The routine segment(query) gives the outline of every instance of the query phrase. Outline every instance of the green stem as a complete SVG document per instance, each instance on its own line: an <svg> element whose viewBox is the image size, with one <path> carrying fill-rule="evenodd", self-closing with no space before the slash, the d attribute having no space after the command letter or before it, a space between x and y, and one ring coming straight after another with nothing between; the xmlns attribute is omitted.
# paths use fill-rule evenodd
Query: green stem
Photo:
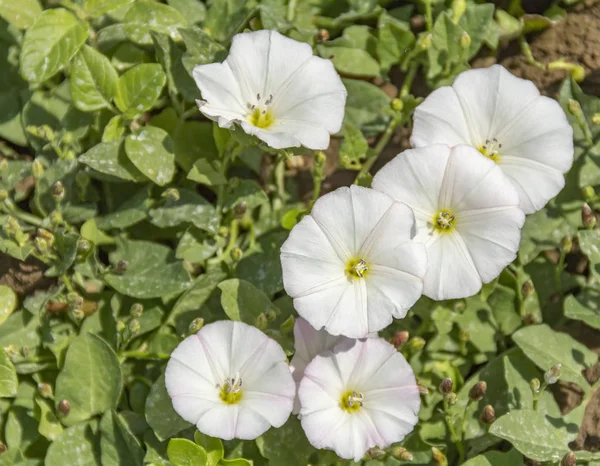
<svg viewBox="0 0 600 466"><path fill-rule="evenodd" d="M148 353L141 351L130 350L132 351L123 351L119 353L120 359L129 359L150 360L167 360L170 358L170 354L160 353Z"/></svg>
<svg viewBox="0 0 600 466"><path fill-rule="evenodd" d="M32 225L39 227L43 227L43 220L36 216L22 210L15 205L12 200L6 199L3 204L0 205L2 211Z"/></svg>
<svg viewBox="0 0 600 466"><path fill-rule="evenodd" d="M73 292L75 291L70 279L69 278L66 274L63 274L61 277L66 287L69 292Z"/></svg>
<svg viewBox="0 0 600 466"><path fill-rule="evenodd" d="M469 409L473 402L471 399L469 399L466 406L464 411L463 414L461 425L461 443L465 444L464 443L466 434L467 420L467 413Z"/></svg>
<svg viewBox="0 0 600 466"><path fill-rule="evenodd" d="M230 224L229 239L228 244L226 248L221 255L221 260L226 260L235 246L238 238L239 232L239 221L234 219Z"/></svg>
<svg viewBox="0 0 600 466"><path fill-rule="evenodd" d="M446 423L451 436L453 440L459 455L459 464L463 464L465 455L464 451L464 447L461 439L458 435L455 428L450 415L449 410L449 406L445 398L443 402Z"/></svg>
<svg viewBox="0 0 600 466"><path fill-rule="evenodd" d="M539 400L539 398L543 392L544 392L548 385L548 384L545 380L541 385L539 390L538 391L538 392L533 394L533 410L536 411L538 410Z"/></svg>
<svg viewBox="0 0 600 466"><path fill-rule="evenodd" d="M424 0L425 11L426 19L427 31L431 33L433 28L432 8L431 4L431 0Z"/></svg>
<svg viewBox="0 0 600 466"><path fill-rule="evenodd" d="M559 259L555 271L555 281L558 291L560 297L563 298L562 283L562 272L564 268L566 254L561 247Z"/></svg>
<svg viewBox="0 0 600 466"><path fill-rule="evenodd" d="M399 95L401 99L409 95L411 90L412 84L416 75L419 65L417 61L413 61L409 66L408 70L401 88Z"/></svg>
<svg viewBox="0 0 600 466"><path fill-rule="evenodd" d="M285 157L279 154L276 161L273 174L274 178L275 185L277 189L277 197L276 201L273 206L275 211L279 211L283 206L286 199L285 184Z"/></svg>
<svg viewBox="0 0 600 466"><path fill-rule="evenodd" d="M400 120L397 116L393 116L387 126L385 130L374 149L370 153L369 157L363 164L356 178L355 183L366 176L379 156L390 140Z"/></svg>
<svg viewBox="0 0 600 466"><path fill-rule="evenodd" d="M287 21L291 23L292 22L294 21L295 17L295 13L297 2L297 0L289 0L287 12Z"/></svg>

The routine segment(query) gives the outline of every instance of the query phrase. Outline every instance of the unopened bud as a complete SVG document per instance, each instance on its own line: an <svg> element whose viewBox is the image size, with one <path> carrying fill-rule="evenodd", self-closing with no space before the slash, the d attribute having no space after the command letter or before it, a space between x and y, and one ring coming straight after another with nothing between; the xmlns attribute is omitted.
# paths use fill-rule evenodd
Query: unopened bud
<svg viewBox="0 0 600 466"><path fill-rule="evenodd" d="M535 292L535 288L532 281L529 279L523 283L521 291L524 298L527 298L533 296Z"/></svg>
<svg viewBox="0 0 600 466"><path fill-rule="evenodd" d="M271 322L275 321L275 320L277 316L276 312L271 310L272 311L267 311L265 314L268 321Z"/></svg>
<svg viewBox="0 0 600 466"><path fill-rule="evenodd" d="M70 132L66 132L62 137L62 142L66 144L71 144L73 141L73 134Z"/></svg>
<svg viewBox="0 0 600 466"><path fill-rule="evenodd" d="M577 100L573 99L569 99L568 105L568 109L571 114L575 116L579 116L581 113L581 106L579 102Z"/></svg>
<svg viewBox="0 0 600 466"><path fill-rule="evenodd" d="M435 465L442 466L448 466L448 462L446 457L438 448L434 447L431 448L432 453L432 457L435 464Z"/></svg>
<svg viewBox="0 0 600 466"><path fill-rule="evenodd" d="M49 246L53 245L54 241L54 235L49 231L42 228L37 229L37 236L46 240L47 241Z"/></svg>
<svg viewBox="0 0 600 466"><path fill-rule="evenodd" d="M63 183L60 181L56 181L52 187L52 196L58 201L60 201L64 199L65 193L65 189Z"/></svg>
<svg viewBox="0 0 600 466"><path fill-rule="evenodd" d="M594 113L592 116L592 123L595 125L600 125L600 113Z"/></svg>
<svg viewBox="0 0 600 466"><path fill-rule="evenodd" d="M7 190L2 189L1 191L0 189L0 202L2 202L6 200L9 196L9 194Z"/></svg>
<svg viewBox="0 0 600 466"><path fill-rule="evenodd" d="M576 458L575 454L571 451L570 451L563 457L561 461L560 466L576 466Z"/></svg>
<svg viewBox="0 0 600 466"><path fill-rule="evenodd" d="M315 160L317 164L324 165L325 163L327 158L326 154L322 151L318 151L315 155Z"/></svg>
<svg viewBox="0 0 600 466"><path fill-rule="evenodd" d="M37 386L39 394L44 398L50 399L53 398L53 391L51 386L47 383L38 383L38 386Z"/></svg>
<svg viewBox="0 0 600 466"><path fill-rule="evenodd" d="M584 81L585 77L585 69L583 66L579 65L574 65L571 69L571 75L574 80L579 83L580 82Z"/></svg>
<svg viewBox="0 0 600 466"><path fill-rule="evenodd" d="M28 357L30 353L30 349L29 346L25 345L26 346L21 347L20 352L22 356L26 358Z"/></svg>
<svg viewBox="0 0 600 466"><path fill-rule="evenodd" d="M87 240L83 238L80 238L77 243L77 252L79 255L86 256L92 249L92 244Z"/></svg>
<svg viewBox="0 0 600 466"><path fill-rule="evenodd" d="M49 249L47 241L45 239L38 237L36 237L34 241L35 243L36 248L40 255L44 257L48 255Z"/></svg>
<svg viewBox="0 0 600 466"><path fill-rule="evenodd" d="M7 448L6 444L4 444L1 440L0 443L0 454L4 453L6 452L8 448Z"/></svg>
<svg viewBox="0 0 600 466"><path fill-rule="evenodd" d="M188 327L188 334L191 335L197 333L204 325L204 319L200 317L198 317L191 321Z"/></svg>
<svg viewBox="0 0 600 466"><path fill-rule="evenodd" d="M65 417L69 415L71 407L70 404L71 403L67 400L61 400L59 403L57 408L58 412L61 417Z"/></svg>
<svg viewBox="0 0 600 466"><path fill-rule="evenodd" d="M428 387L424 385L421 383L417 383L417 387L420 394L423 395L427 395L430 393Z"/></svg>
<svg viewBox="0 0 600 466"><path fill-rule="evenodd" d="M261 313L256 317L255 322L255 327L256 327L260 330L264 330L268 328L268 320L265 314L266 313Z"/></svg>
<svg viewBox="0 0 600 466"><path fill-rule="evenodd" d="M466 304L464 300L457 300L453 305L453 310L458 313L462 313L466 308Z"/></svg>
<svg viewBox="0 0 600 466"><path fill-rule="evenodd" d="M55 227L59 227L64 221L61 213L60 212L55 210L56 211L51 212L50 216L50 220L51 224Z"/></svg>
<svg viewBox="0 0 600 466"><path fill-rule="evenodd" d="M531 325L536 324L538 319L535 313L530 312L523 314L522 319L524 325Z"/></svg>
<svg viewBox="0 0 600 466"><path fill-rule="evenodd" d="M144 309L143 305L140 303L135 303L131 306L130 311L130 315L134 318L138 318L142 316Z"/></svg>
<svg viewBox="0 0 600 466"><path fill-rule="evenodd" d="M446 394L445 393L444 397L448 405L451 406L455 405L457 401L457 394L453 392L450 393Z"/></svg>
<svg viewBox="0 0 600 466"><path fill-rule="evenodd" d="M419 38L417 42L417 47L423 51L424 51L430 48L432 41L432 36L431 32L426 34L422 34Z"/></svg>
<svg viewBox="0 0 600 466"><path fill-rule="evenodd" d="M246 214L247 210L247 202L245 201L241 201L240 203L236 204L233 210L234 215L238 218L242 217Z"/></svg>
<svg viewBox="0 0 600 466"><path fill-rule="evenodd" d="M236 247L232 249L230 254L232 259L234 262L238 262L242 258L243 254L243 251L238 247Z"/></svg>
<svg viewBox="0 0 600 466"><path fill-rule="evenodd" d="M463 49L467 49L470 47L471 43L471 39L470 35L466 32L463 32L460 37L459 41L460 45Z"/></svg>
<svg viewBox="0 0 600 466"><path fill-rule="evenodd" d="M367 451L368 456L372 459L380 459L385 457L386 453L386 452L379 447L376 446L371 448Z"/></svg>
<svg viewBox="0 0 600 466"><path fill-rule="evenodd" d="M392 338L391 343L397 348L401 348L409 339L409 332L407 331L399 331L394 334Z"/></svg>
<svg viewBox="0 0 600 466"><path fill-rule="evenodd" d="M131 336L136 335L140 332L141 328L141 325L138 319L133 319L129 321L128 328L130 332L133 335Z"/></svg>
<svg viewBox="0 0 600 466"><path fill-rule="evenodd" d="M33 177L36 179L40 179L43 176L44 172L44 167L42 163L38 160L34 160L31 167Z"/></svg>
<svg viewBox="0 0 600 466"><path fill-rule="evenodd" d="M544 379L548 385L554 384L559 380L561 372L562 364L559 363L554 366L548 371L544 374Z"/></svg>
<svg viewBox="0 0 600 466"><path fill-rule="evenodd" d="M129 264L127 260L119 260L115 266L115 273L120 274L121 274L125 273L127 269Z"/></svg>
<svg viewBox="0 0 600 466"><path fill-rule="evenodd" d="M168 188L162 193L162 197L171 202L176 202L180 200L180 193L178 189L174 188Z"/></svg>
<svg viewBox="0 0 600 466"><path fill-rule="evenodd" d="M19 354L18 348L14 345L10 344L12 345L5 346L3 349L7 355L11 360L14 360Z"/></svg>
<svg viewBox="0 0 600 466"><path fill-rule="evenodd" d="M0 162L0 173L4 171L8 168L8 161L5 159L1 159Z"/></svg>
<svg viewBox="0 0 600 466"><path fill-rule="evenodd" d="M480 401L484 396L487 390L487 383L484 381L480 381L474 385L473 386L470 390L468 395L470 400L473 401Z"/></svg>
<svg viewBox="0 0 600 466"><path fill-rule="evenodd" d="M589 186L585 186L582 190L583 195L585 199L585 200L589 200L593 199L596 195L596 193L593 187L588 185Z"/></svg>
<svg viewBox="0 0 600 466"><path fill-rule="evenodd" d="M122 320L118 320L116 324L116 328L119 333L123 331L125 329L126 325L124 321Z"/></svg>
<svg viewBox="0 0 600 466"><path fill-rule="evenodd" d="M73 308L69 309L69 313L72 318L77 321L81 321L85 317L85 313L82 308L77 307L79 308Z"/></svg>
<svg viewBox="0 0 600 466"><path fill-rule="evenodd" d="M418 351L424 348L425 344L426 343L424 339L420 337L414 337L409 341L408 346L409 346L411 350Z"/></svg>
<svg viewBox="0 0 600 466"><path fill-rule="evenodd" d="M402 447L396 447L392 449L391 453L393 457L399 460L404 461L411 461L414 459L413 456L406 448Z"/></svg>
<svg viewBox="0 0 600 466"><path fill-rule="evenodd" d="M218 230L218 235L224 238L228 236L229 232L229 228L225 226L221 226Z"/></svg>
<svg viewBox="0 0 600 466"><path fill-rule="evenodd" d="M466 342L470 341L470 332L467 330L461 329L459 332L459 340L462 342Z"/></svg>
<svg viewBox="0 0 600 466"><path fill-rule="evenodd" d="M454 0L452 3L452 13L453 21L456 25L460 19L463 15L465 13L467 4L466 0Z"/></svg>
<svg viewBox="0 0 600 466"><path fill-rule="evenodd" d="M317 39L318 41L323 42L329 40L330 36L330 34L328 30L326 29L319 29L317 33Z"/></svg>
<svg viewBox="0 0 600 466"><path fill-rule="evenodd" d="M573 244L571 237L567 236L561 240L560 245L560 250L565 253L567 253L571 252Z"/></svg>
<svg viewBox="0 0 600 466"><path fill-rule="evenodd" d="M453 390L453 382L451 378L444 378L439 387L440 392L444 394L448 394L452 392Z"/></svg>
<svg viewBox="0 0 600 466"><path fill-rule="evenodd" d="M596 225L597 221L594 211L591 208L587 203L584 203L583 207L582 208L582 222L584 226L588 228L592 228Z"/></svg>
<svg viewBox="0 0 600 466"><path fill-rule="evenodd" d="M541 386L540 381L538 378L535 378L530 381L530 388L533 394L534 393L535 394L539 392Z"/></svg>
<svg viewBox="0 0 600 466"><path fill-rule="evenodd" d="M490 405L489 404L485 406L484 407L480 416L480 421L486 424L492 424L495 420L495 412L494 408Z"/></svg>
<svg viewBox="0 0 600 466"><path fill-rule="evenodd" d="M391 107L394 111L398 111L398 112L402 110L404 106L404 104L402 100L398 98L394 98L391 103Z"/></svg>

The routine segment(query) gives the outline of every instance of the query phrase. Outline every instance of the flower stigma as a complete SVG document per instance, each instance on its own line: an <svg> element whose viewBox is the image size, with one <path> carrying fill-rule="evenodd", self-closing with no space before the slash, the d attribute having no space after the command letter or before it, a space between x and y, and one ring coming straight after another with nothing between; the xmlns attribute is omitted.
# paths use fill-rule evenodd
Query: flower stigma
<svg viewBox="0 0 600 466"><path fill-rule="evenodd" d="M238 372L235 377L225 379L225 383L216 386L220 389L219 395L222 401L226 404L237 404L241 400L242 396L242 380Z"/></svg>
<svg viewBox="0 0 600 466"><path fill-rule="evenodd" d="M257 93L256 100L256 104L247 103L247 106L249 111L248 118L249 123L256 127L264 129L268 128L273 125L275 118L269 106L271 105L273 98L272 94L262 105L261 100L261 95Z"/></svg>
<svg viewBox="0 0 600 466"><path fill-rule="evenodd" d="M340 399L340 407L345 411L350 413L354 413L358 411L363 407L364 403L363 404L364 398L362 393L350 390L343 393Z"/></svg>
<svg viewBox="0 0 600 466"><path fill-rule="evenodd" d="M434 229L440 232L450 232L454 230L455 226L455 222L456 218L450 211L446 210L441 210L434 216L433 223Z"/></svg>
<svg viewBox="0 0 600 466"><path fill-rule="evenodd" d="M353 259L349 260L346 266L346 274L351 278L364 278L368 274L369 268L365 260L361 258L357 259Z"/></svg>
<svg viewBox="0 0 600 466"><path fill-rule="evenodd" d="M497 141L496 137L491 140L486 140L485 144L478 147L479 152L483 155L497 163L500 158L500 149L502 148L502 144Z"/></svg>

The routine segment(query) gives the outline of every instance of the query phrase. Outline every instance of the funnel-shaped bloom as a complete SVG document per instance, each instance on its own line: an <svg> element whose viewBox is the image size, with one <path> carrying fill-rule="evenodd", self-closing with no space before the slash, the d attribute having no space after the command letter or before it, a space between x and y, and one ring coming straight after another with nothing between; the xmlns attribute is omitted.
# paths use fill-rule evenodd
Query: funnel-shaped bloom
<svg viewBox="0 0 600 466"><path fill-rule="evenodd" d="M204 101L198 101L201 112L226 129L236 122L249 134L255 135L270 146L277 149L302 145L311 149L326 149L329 145L330 135L339 131L342 123L347 92L332 64L329 60L313 56L312 49L308 44L295 41L275 31L262 30L254 32L238 34L233 39L229 55L224 62L197 66L193 71L193 76L202 93Z"/></svg>

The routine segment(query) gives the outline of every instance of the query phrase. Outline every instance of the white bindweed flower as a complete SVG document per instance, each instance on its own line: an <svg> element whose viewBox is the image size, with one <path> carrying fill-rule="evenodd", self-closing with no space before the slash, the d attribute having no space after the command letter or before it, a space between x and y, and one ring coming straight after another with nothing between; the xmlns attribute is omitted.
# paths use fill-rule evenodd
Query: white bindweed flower
<svg viewBox="0 0 600 466"><path fill-rule="evenodd" d="M273 148L278 149L303 145L311 149L326 149L329 145L330 135L339 131L342 123L347 92L331 61L313 55L310 45L290 39L275 31L263 30L239 34L234 37L229 54L224 62L197 66L193 71L193 76L202 93L204 101L197 101L203 114L215 121L222 127L228 128L234 123L241 125L245 132L256 136Z"/></svg>
<svg viewBox="0 0 600 466"><path fill-rule="evenodd" d="M281 248L281 257L284 286L298 313L317 329L323 328L332 335L343 335L353 338L362 338L389 325L393 317L402 318L421 295L427 262L425 248L412 240L415 218L409 207L371 189L352 186L340 188L320 198L314 205L310 215L305 216L292 230L288 238Z"/></svg>
<svg viewBox="0 0 600 466"><path fill-rule="evenodd" d="M207 435L227 440L235 438L247 440L257 438L272 426L279 427L285 423L292 410L295 393L295 385L283 350L280 345L257 329L241 322L220 321L204 326L199 332L184 339L173 352L166 368L165 384L175 410L183 419L196 425L199 431Z"/></svg>
<svg viewBox="0 0 600 466"><path fill-rule="evenodd" d="M434 145L428 147L408 150L400 154L380 170L373 179L373 187L410 206L414 210L417 232L415 239L426 245L429 263L424 282L424 295L436 300L460 298L470 296L478 292L483 283L487 283L497 277L504 267L515 259L520 240L520 230L526 218L519 207L519 197L513 186L497 165L470 146L461 145L451 148L445 145Z"/></svg>
<svg viewBox="0 0 600 466"><path fill-rule="evenodd" d="M390 344L379 338L370 338L362 340L340 342L333 350L318 355L306 368L299 389L299 397L301 405L301 423L310 443L317 448L333 449L340 457L359 461L369 448L376 446L383 448L401 440L412 431L417 422L420 405L420 395L412 369L403 356Z"/></svg>
<svg viewBox="0 0 600 466"><path fill-rule="evenodd" d="M423 147L436 143L442 143L450 145L467 144L477 148L481 154L496 162L510 179L519 194L521 209L527 214L540 210L548 201L559 193L565 184L564 175L573 163L573 139L572 129L561 107L555 100L541 95L533 83L516 77L498 64L488 68L471 70L461 73L456 79L452 87L442 87L431 93L415 111L411 144L415 147Z"/></svg>

